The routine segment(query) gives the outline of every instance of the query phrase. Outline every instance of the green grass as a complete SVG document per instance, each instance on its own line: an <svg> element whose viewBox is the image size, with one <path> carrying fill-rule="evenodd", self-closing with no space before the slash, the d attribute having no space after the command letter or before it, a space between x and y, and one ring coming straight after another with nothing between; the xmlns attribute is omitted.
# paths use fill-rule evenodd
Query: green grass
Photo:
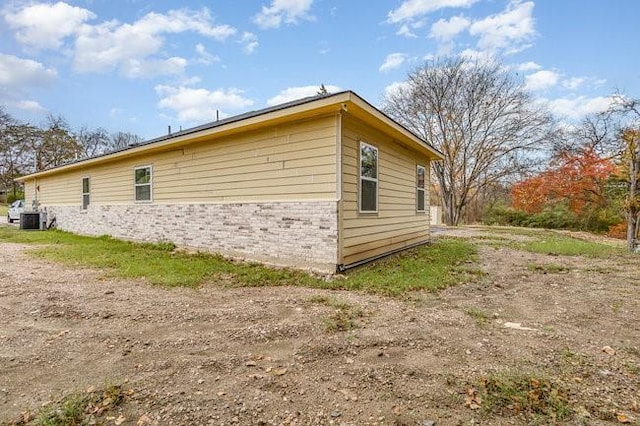
<svg viewBox="0 0 640 426"><path fill-rule="evenodd" d="M110 385L100 391L91 390L85 393L79 392L67 395L42 407L36 412L25 411L18 420L0 423L9 426L57 426L96 425L110 424L108 417L112 418L117 407L123 403L128 396L134 392L130 390L126 391L119 385Z"/></svg>
<svg viewBox="0 0 640 426"><path fill-rule="evenodd" d="M469 307L465 312L471 317L472 317L478 326L484 326L488 322L491 317L487 312L479 308L473 307Z"/></svg>
<svg viewBox="0 0 640 426"><path fill-rule="evenodd" d="M452 285L468 282L484 274L474 263L477 257L477 247L464 239L440 239L432 245L421 246L377 261L363 266L347 275L347 279L342 281L342 286L347 289L354 290L366 290L389 295L398 295L408 291L419 290L437 291Z"/></svg>
<svg viewBox="0 0 640 426"><path fill-rule="evenodd" d="M324 320L325 331L332 333L340 331L350 331L359 328L359 319L365 315L360 307L340 300L334 297L324 296L315 296L308 299L310 303L322 304L334 308L334 312L326 318Z"/></svg>
<svg viewBox="0 0 640 426"><path fill-rule="evenodd" d="M554 233L554 234L541 235L538 240L520 243L518 246L527 251L544 254L562 256L607 257L616 254L622 254L624 250L604 244L582 240Z"/></svg>
<svg viewBox="0 0 640 426"><path fill-rule="evenodd" d="M537 229L489 227L485 229L489 232L497 234L508 234L512 236L521 236L528 237L531 241L518 241L514 239L501 237L495 238L491 236L479 237L474 237L474 239L485 239L489 241L487 245L509 247L517 249L536 253L561 256L607 257L614 255L620 255L625 253L623 249L615 246L579 239L550 230Z"/></svg>
<svg viewBox="0 0 640 426"><path fill-rule="evenodd" d="M34 255L73 266L81 266L105 269L111 275L127 278L146 278L150 283L172 287L196 287L206 282L212 282L232 286L281 286L286 285L333 289L359 290L386 295L399 295L412 290L425 290L435 291L457 283L466 282L482 273L473 266L477 248L471 243L456 239L442 239L432 245L424 246L409 250L348 272L344 279L325 280L297 270L267 267L260 264L230 261L220 256L201 253L189 253L174 250L171 243L143 244L123 241L108 237L85 237L57 230L37 232L20 230L12 227L0 226L0 241L43 245L32 250Z"/></svg>
<svg viewBox="0 0 640 426"><path fill-rule="evenodd" d="M481 380L478 392L482 410L486 413L503 416L520 415L529 419L531 424L548 424L570 419L575 412L568 402L567 390L554 381L540 375L521 373L508 373L491 374Z"/></svg>
<svg viewBox="0 0 640 426"><path fill-rule="evenodd" d="M570 268L554 263L546 264L528 263L526 266L529 271L545 274L557 274L570 271Z"/></svg>

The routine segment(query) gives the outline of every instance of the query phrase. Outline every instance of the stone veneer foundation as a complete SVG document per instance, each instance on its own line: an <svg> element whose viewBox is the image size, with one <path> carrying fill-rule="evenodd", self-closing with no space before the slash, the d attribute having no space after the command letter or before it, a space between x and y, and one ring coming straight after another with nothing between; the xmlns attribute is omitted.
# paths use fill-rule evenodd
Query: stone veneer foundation
<svg viewBox="0 0 640 426"><path fill-rule="evenodd" d="M303 202L227 203L215 204L154 204L114 205L90 205L86 211L81 211L78 206L45 206L50 219L55 215L57 228L84 235L106 235L129 240L152 242L168 241L177 245L244 259L285 266L329 272L335 272L338 255L338 226L337 205L335 201Z"/></svg>

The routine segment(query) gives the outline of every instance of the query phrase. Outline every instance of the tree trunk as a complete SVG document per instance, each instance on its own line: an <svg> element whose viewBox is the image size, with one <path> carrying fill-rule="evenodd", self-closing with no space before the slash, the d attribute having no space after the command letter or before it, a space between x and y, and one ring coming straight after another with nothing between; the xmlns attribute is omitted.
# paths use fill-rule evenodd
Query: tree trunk
<svg viewBox="0 0 640 426"><path fill-rule="evenodd" d="M636 227L637 221L637 217L629 216L627 227L627 248L629 252L633 252L635 248L635 240L637 225Z"/></svg>
<svg viewBox="0 0 640 426"><path fill-rule="evenodd" d="M633 252L635 249L637 243L636 238L638 234L638 218L639 214L638 201L639 195L638 180L640 165L640 161L637 162L633 145L631 149L632 154L630 160L630 176L628 200L627 223L627 247L628 251Z"/></svg>

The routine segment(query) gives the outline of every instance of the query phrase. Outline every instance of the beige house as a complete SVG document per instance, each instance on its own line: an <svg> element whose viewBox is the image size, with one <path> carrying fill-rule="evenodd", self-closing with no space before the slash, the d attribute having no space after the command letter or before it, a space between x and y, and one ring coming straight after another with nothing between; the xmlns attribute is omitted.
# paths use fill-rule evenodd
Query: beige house
<svg viewBox="0 0 640 426"><path fill-rule="evenodd" d="M56 220L58 228L86 235L106 235L139 241L169 241L179 245L274 264L331 271L347 268L392 252L429 241L429 162L442 158L441 153L351 91L328 95L312 97L214 122L145 142L127 149L72 163L24 177L26 205L36 204Z"/></svg>

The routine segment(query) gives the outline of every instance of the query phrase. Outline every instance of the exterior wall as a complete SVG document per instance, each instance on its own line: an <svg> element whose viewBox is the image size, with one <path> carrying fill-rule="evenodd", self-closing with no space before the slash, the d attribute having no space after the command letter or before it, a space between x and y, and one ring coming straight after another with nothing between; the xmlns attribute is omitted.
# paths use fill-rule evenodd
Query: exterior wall
<svg viewBox="0 0 640 426"><path fill-rule="evenodd" d="M48 206L48 213L55 215L59 228L84 235L109 235L124 239L155 242L170 241L177 245L247 259L280 265L334 272L337 262L337 202L333 201L304 202L192 204L90 205L86 212L82 212L75 206Z"/></svg>
<svg viewBox="0 0 640 426"><path fill-rule="evenodd" d="M244 133L236 136L195 143L156 154L149 154L38 178L37 183L40 189L37 194L41 205L80 205L82 177L91 177L91 203L97 205L134 204L133 167L151 165L153 176L153 203L177 203L282 200L303 200L336 199L336 119L334 115L278 126L272 126L262 130Z"/></svg>
<svg viewBox="0 0 640 426"><path fill-rule="evenodd" d="M401 145L385 134L345 113L342 119L341 173L342 179L342 190L340 236L340 263L346 265L429 240L429 162L426 157ZM359 213L358 205L359 189L359 146L360 140L378 148L378 213ZM426 212L416 212L416 168L418 164L426 167Z"/></svg>
<svg viewBox="0 0 640 426"><path fill-rule="evenodd" d="M82 234L97 235L106 234L121 238L148 241L170 241L176 244L249 259L287 265L334 271L337 264L338 230L336 156L337 117L332 114L231 136L174 147L162 152L147 154L30 179L25 182L27 206L36 196L42 208L55 216L59 228ZM134 167L152 165L152 202L135 202L134 197ZM90 204L87 211L81 211L83 177L90 177Z"/></svg>

